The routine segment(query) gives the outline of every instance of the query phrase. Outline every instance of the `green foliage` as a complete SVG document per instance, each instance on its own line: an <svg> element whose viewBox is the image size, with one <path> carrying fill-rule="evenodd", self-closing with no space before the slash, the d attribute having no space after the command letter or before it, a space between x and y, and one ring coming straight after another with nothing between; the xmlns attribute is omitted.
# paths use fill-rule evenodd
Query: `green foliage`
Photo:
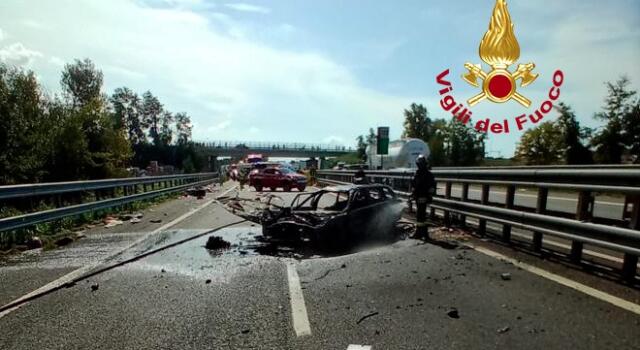
<svg viewBox="0 0 640 350"><path fill-rule="evenodd" d="M584 145L583 141L589 137L591 131L587 128L582 128L570 106L560 102L556 109L560 114L555 123L561 132L563 157L565 164L593 164L593 157L591 151Z"/></svg>
<svg viewBox="0 0 640 350"><path fill-rule="evenodd" d="M429 138L428 143L431 154L430 157L430 161L432 166L443 166L447 165L447 156L445 146L445 142L447 138L447 133L448 133L446 120L442 119L436 119L433 123L433 135Z"/></svg>
<svg viewBox="0 0 640 350"><path fill-rule="evenodd" d="M185 165L192 171L201 171L207 163L202 155L197 153L191 142L192 127L190 117L185 113L173 114L165 110L159 100L148 91L143 96L142 102L135 92L125 87L116 89L111 97L107 98L102 92L103 74L88 58L65 65L61 79L63 98L48 96L42 93L34 73L0 64L0 159L0 185L46 181L61 181L128 176L127 168L133 158L137 166L146 167L151 160L159 160L164 164L170 164L180 168ZM153 151L142 148L145 152L143 157L133 157L132 144L136 150L147 143L147 129ZM174 125L177 132L177 146L173 145ZM150 156L164 156L155 159Z"/></svg>
<svg viewBox="0 0 640 350"><path fill-rule="evenodd" d="M640 151L640 138L639 134L640 128L638 125L640 121L640 100L636 98L636 91L629 90L629 78L623 77L614 83L607 83L608 92L602 112L596 114L595 118L603 121L606 123L602 129L596 133L591 142L595 149L595 158L600 163L620 163L625 153L634 158L635 163L639 161Z"/></svg>
<svg viewBox="0 0 640 350"><path fill-rule="evenodd" d="M177 136L177 144L184 145L188 143L191 139L192 131L192 127L190 118L185 112L175 114L175 121Z"/></svg>
<svg viewBox="0 0 640 350"><path fill-rule="evenodd" d="M563 136L561 131L554 122L550 121L543 123L536 127L528 130L523 134L517 147L515 157L518 161L527 165L543 165L558 164L562 162L565 146L564 148Z"/></svg>
<svg viewBox="0 0 640 350"><path fill-rule="evenodd" d="M113 109L113 118L115 122L115 128L124 129L127 135L129 141L133 146L141 143L146 143L146 137L143 129L144 123L142 116L142 106L140 99L136 93L126 87L116 89L110 99Z"/></svg>
<svg viewBox="0 0 640 350"><path fill-rule="evenodd" d="M154 145L160 145L161 143L160 137L161 119L164 110L162 105L158 99L149 90L143 94L142 109L142 126L149 129L148 135Z"/></svg>
<svg viewBox="0 0 640 350"><path fill-rule="evenodd" d="M364 136L361 135L356 138L357 144L357 159L363 162L366 162L367 158L366 150L367 144L365 141Z"/></svg>
<svg viewBox="0 0 640 350"><path fill-rule="evenodd" d="M432 135L428 140L431 153L430 159L432 166L471 166L480 164L484 158L484 150L485 134L479 132L453 119L448 122L443 119L438 119L433 122L431 126Z"/></svg>
<svg viewBox="0 0 640 350"><path fill-rule="evenodd" d="M73 64L66 64L62 73L61 83L62 89L66 96L71 102L74 107L82 107L101 97L101 92L103 81L103 73L97 69L91 60L86 58L83 60L75 60Z"/></svg>
<svg viewBox="0 0 640 350"><path fill-rule="evenodd" d="M42 96L34 73L6 67L0 64L0 184L10 184L39 181L45 177L47 173L45 167L51 144L50 130L55 127L56 121L47 110L46 98Z"/></svg>
<svg viewBox="0 0 640 350"><path fill-rule="evenodd" d="M404 110L405 121L404 122L404 131L402 135L403 138L417 138L428 142L432 133L431 126L431 119L429 118L429 114L426 108L421 104L412 103L409 110Z"/></svg>

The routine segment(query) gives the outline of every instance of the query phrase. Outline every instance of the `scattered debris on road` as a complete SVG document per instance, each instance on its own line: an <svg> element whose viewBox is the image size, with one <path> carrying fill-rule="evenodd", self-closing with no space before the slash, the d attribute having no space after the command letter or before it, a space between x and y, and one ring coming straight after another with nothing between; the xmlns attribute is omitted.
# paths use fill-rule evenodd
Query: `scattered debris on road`
<svg viewBox="0 0 640 350"><path fill-rule="evenodd" d="M356 324L360 324L362 322L366 319L377 315L380 313L378 312L374 312L369 314L368 314L360 318L356 323Z"/></svg>
<svg viewBox="0 0 640 350"><path fill-rule="evenodd" d="M99 288L99 284L97 283L95 283L91 285L91 288L92 292L97 291Z"/></svg>
<svg viewBox="0 0 640 350"><path fill-rule="evenodd" d="M447 315L451 318L458 319L460 317L459 314L458 310L455 308L451 308L447 313Z"/></svg>
<svg viewBox="0 0 640 350"><path fill-rule="evenodd" d="M150 222L153 223L161 223L162 221L162 219L151 219Z"/></svg>
<svg viewBox="0 0 640 350"><path fill-rule="evenodd" d="M117 226L123 224L123 221L116 218L112 216L108 216L103 219L104 226L105 228L109 228Z"/></svg>
<svg viewBox="0 0 640 350"><path fill-rule="evenodd" d="M230 243L222 239L221 237L217 236L210 236L207 241L205 247L210 250L228 249L231 245Z"/></svg>
<svg viewBox="0 0 640 350"><path fill-rule="evenodd" d="M58 246L65 246L73 242L74 241L71 237L65 236L55 241L55 244Z"/></svg>
<svg viewBox="0 0 640 350"><path fill-rule="evenodd" d="M207 279L205 282L205 284L210 284L211 283L211 279Z"/></svg>
<svg viewBox="0 0 640 350"><path fill-rule="evenodd" d="M202 186L200 186L196 187L187 189L186 194L190 196L196 197L197 199L201 199L205 197L207 192L207 190L206 188Z"/></svg>
<svg viewBox="0 0 640 350"><path fill-rule="evenodd" d="M501 279L506 281L511 280L511 274L509 273L502 273L501 275Z"/></svg>
<svg viewBox="0 0 640 350"><path fill-rule="evenodd" d="M129 221L133 219L139 219L143 217L143 214L141 213L124 213L126 214L122 214L119 216L119 220L125 221Z"/></svg>
<svg viewBox="0 0 640 350"><path fill-rule="evenodd" d="M510 329L509 325L504 327L497 330L497 332L501 334L504 333L508 332Z"/></svg>
<svg viewBox="0 0 640 350"><path fill-rule="evenodd" d="M33 249L42 248L43 246L43 241L37 236L32 236L26 243L28 249Z"/></svg>

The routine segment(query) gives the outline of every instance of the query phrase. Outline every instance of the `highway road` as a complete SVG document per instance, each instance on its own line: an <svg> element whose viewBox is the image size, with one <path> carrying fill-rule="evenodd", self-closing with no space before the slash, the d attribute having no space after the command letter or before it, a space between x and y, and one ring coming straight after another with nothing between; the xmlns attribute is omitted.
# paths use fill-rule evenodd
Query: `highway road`
<svg viewBox="0 0 640 350"><path fill-rule="evenodd" d="M84 238L67 247L46 252L34 251L0 260L0 304L7 304L39 289L45 291L92 270L126 260L190 237L199 237L104 272L0 313L0 349L383 349L611 349L640 349L640 293L637 289L602 280L581 276L546 262L528 262L487 245L450 249L410 239L339 255L305 251L266 249L256 238L260 233L260 226L245 221L213 233L233 243L229 250L213 252L204 248L210 230L242 220L224 209L215 197L235 192L230 182L203 199L181 198L146 209L141 223L86 229ZM251 189L238 194L248 199L256 195ZM280 194L289 202L294 194ZM507 272L511 279L501 278Z"/></svg>

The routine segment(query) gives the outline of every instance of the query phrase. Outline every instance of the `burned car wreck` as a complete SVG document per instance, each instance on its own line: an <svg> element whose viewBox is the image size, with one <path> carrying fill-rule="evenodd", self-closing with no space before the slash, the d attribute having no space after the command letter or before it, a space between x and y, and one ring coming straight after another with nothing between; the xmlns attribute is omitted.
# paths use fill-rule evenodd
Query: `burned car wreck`
<svg viewBox="0 0 640 350"><path fill-rule="evenodd" d="M372 185L348 185L333 187L327 187L315 192L298 194L288 207L276 205L272 202L277 196L270 195L257 199L264 205L259 209L247 212L248 205L233 203L227 204L236 214L261 224L264 238L272 242L307 243L323 246L342 246L366 240L381 240L394 238L396 222L400 219L403 207L402 202L390 187L373 183Z"/></svg>

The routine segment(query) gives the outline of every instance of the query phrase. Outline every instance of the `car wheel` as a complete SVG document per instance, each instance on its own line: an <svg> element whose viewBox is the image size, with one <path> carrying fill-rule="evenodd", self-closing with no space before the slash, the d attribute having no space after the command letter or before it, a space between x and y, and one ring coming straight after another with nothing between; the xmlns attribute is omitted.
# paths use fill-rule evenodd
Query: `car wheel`
<svg viewBox="0 0 640 350"><path fill-rule="evenodd" d="M257 192L261 192L263 188L262 184L258 182L257 181L254 185L254 187Z"/></svg>
<svg viewBox="0 0 640 350"><path fill-rule="evenodd" d="M289 184L284 184L283 187L283 191L288 192L292 191L291 190L291 185Z"/></svg>
<svg viewBox="0 0 640 350"><path fill-rule="evenodd" d="M298 186L298 190L301 192L303 192L305 190L306 186Z"/></svg>
<svg viewBox="0 0 640 350"><path fill-rule="evenodd" d="M273 193L274 192L278 189L275 187L270 187L270 189Z"/></svg>

